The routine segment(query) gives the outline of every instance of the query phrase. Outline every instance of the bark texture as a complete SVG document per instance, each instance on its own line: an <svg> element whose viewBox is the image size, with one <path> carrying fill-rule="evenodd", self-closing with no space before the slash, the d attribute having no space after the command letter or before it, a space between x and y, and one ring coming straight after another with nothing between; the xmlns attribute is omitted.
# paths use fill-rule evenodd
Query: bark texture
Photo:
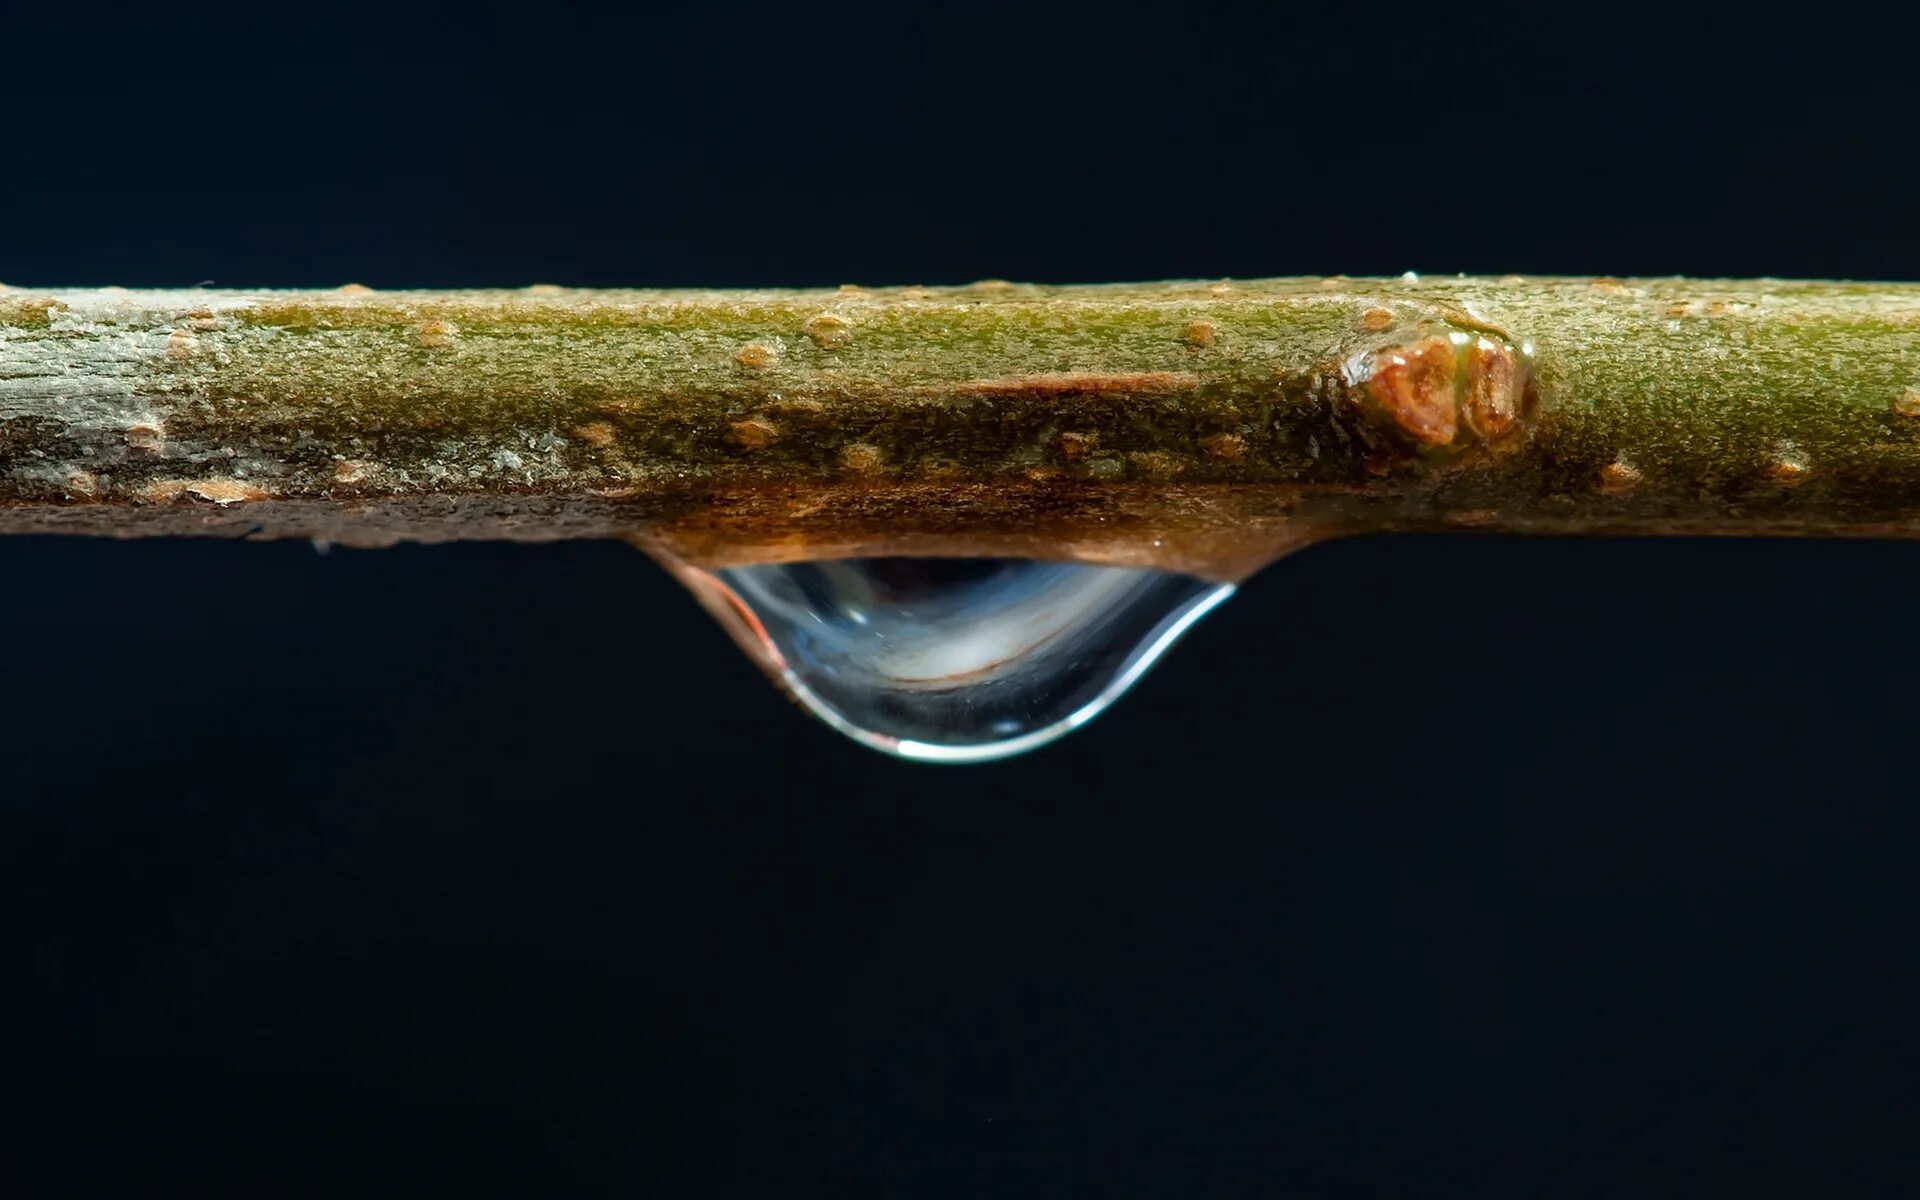
<svg viewBox="0 0 1920 1200"><path fill-rule="evenodd" d="M475 292L0 290L0 532L296 536L370 545L402 539L626 537L706 563L880 552L1003 553L1164 565L1232 578L1303 542L1355 531L1461 528L1555 532L1909 534L1920 531L1920 286L1814 282L1400 277L1045 287L1025 285L750 292L517 290Z"/></svg>

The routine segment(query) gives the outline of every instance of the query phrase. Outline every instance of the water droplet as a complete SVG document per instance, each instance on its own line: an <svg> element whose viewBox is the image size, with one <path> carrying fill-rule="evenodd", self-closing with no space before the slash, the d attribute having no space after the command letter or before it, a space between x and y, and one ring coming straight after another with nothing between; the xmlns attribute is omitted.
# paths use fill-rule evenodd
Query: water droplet
<svg viewBox="0 0 1920 1200"><path fill-rule="evenodd" d="M905 759L954 763L990 761L1035 749L1086 723L1114 702L1198 619L1233 593L1233 586L1160 570L1014 559L881 557L707 569L669 564L751 655L801 704L832 727L866 745Z"/></svg>

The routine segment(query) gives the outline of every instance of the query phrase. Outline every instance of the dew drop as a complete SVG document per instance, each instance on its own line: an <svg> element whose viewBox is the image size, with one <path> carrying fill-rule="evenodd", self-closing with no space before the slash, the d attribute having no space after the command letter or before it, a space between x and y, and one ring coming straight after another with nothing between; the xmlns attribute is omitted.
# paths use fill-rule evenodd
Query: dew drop
<svg viewBox="0 0 1920 1200"><path fill-rule="evenodd" d="M878 557L707 569L669 564L742 645L800 704L833 728L874 749L910 760L951 763L984 762L1022 753L1050 742L1099 715L1131 686L1193 623L1233 593L1233 586L1160 570L1018 559Z"/></svg>

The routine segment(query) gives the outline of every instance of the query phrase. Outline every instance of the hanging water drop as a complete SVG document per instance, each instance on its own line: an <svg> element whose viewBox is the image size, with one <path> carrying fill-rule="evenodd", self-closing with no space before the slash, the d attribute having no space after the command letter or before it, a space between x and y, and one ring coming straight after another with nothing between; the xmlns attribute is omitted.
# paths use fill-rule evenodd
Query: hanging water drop
<svg viewBox="0 0 1920 1200"><path fill-rule="evenodd" d="M1018 559L879 557L707 569L669 564L744 647L793 697L827 724L868 746L906 759L953 763L990 761L1042 746L1097 716L1132 685L1188 627L1231 594L1233 586L1168 571Z"/></svg>

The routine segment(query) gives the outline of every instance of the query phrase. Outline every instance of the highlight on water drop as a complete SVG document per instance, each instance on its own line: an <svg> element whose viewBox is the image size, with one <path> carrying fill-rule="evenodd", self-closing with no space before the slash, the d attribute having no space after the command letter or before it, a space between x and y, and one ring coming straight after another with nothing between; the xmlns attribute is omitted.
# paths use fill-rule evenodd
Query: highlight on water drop
<svg viewBox="0 0 1920 1200"><path fill-rule="evenodd" d="M1124 694L1193 623L1232 594L1232 585L1161 570L1018 559L877 557L709 568L667 563L761 666L806 709L837 730L874 749L909 760L949 763L987 762L1036 749L1088 722Z"/></svg>

